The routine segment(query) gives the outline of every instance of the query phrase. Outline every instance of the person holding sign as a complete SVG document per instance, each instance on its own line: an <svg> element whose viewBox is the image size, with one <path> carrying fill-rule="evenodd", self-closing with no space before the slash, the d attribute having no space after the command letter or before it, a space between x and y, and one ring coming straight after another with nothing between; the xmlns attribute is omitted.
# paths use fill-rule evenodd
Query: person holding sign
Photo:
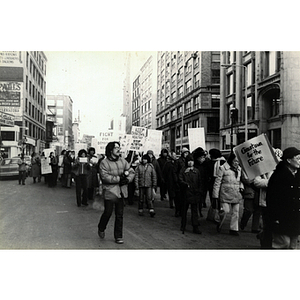
<svg viewBox="0 0 300 300"><path fill-rule="evenodd" d="M75 161L73 168L73 173L75 176L76 192L76 196L77 206L80 207L81 205L86 206L88 206L87 199L87 175L90 169L90 164L88 163L87 152L84 148L78 151L78 156Z"/></svg>
<svg viewBox="0 0 300 300"><path fill-rule="evenodd" d="M228 161L221 166L217 172L217 176L214 183L212 196L215 201L220 201L220 209L219 213L220 217L220 222L217 226L217 231L221 233L221 228L225 220L227 215L230 211L230 207L232 210L230 225L230 229L229 233L232 235L238 236L239 204L243 197L241 193L244 188L243 184L241 181L241 169L238 161L233 151L229 156Z"/></svg>
<svg viewBox="0 0 300 300"><path fill-rule="evenodd" d="M300 164L300 150L294 147L289 147L283 151L282 161L278 163L277 167L269 180L268 185L266 199L267 204L266 208L269 219L273 237L272 248L277 249L297 249L297 244L298 236L300 233L300 170L299 172Z"/></svg>

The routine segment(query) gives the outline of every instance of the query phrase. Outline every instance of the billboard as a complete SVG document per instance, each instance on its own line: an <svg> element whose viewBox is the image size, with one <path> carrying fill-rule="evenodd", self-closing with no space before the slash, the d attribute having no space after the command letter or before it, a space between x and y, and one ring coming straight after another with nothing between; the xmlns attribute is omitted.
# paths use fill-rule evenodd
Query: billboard
<svg viewBox="0 0 300 300"><path fill-rule="evenodd" d="M15 121L20 121L22 116L22 90L23 84L22 82L18 82L0 81L0 111L2 112L11 114L15 116Z"/></svg>
<svg viewBox="0 0 300 300"><path fill-rule="evenodd" d="M0 51L0 66L22 66L22 55L21 51Z"/></svg>

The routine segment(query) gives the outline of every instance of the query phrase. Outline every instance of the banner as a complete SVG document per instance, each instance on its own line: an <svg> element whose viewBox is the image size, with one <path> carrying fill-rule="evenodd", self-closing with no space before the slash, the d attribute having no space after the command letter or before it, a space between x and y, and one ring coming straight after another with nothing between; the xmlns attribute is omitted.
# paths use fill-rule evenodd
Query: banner
<svg viewBox="0 0 300 300"><path fill-rule="evenodd" d="M49 160L47 156L47 158L43 157L41 159L41 173L42 175L52 173L52 168L50 164L49 165Z"/></svg>
<svg viewBox="0 0 300 300"><path fill-rule="evenodd" d="M188 128L188 133L189 145L190 149L189 147L190 152L194 151L196 148L201 147L205 150L206 149L205 140L205 132L203 127L199 128Z"/></svg>
<svg viewBox="0 0 300 300"><path fill-rule="evenodd" d="M152 150L153 151L155 156L157 157L160 155L162 147L162 131L160 130L156 130L148 129L148 135L146 138L145 142L144 151L147 152L148 150Z"/></svg>
<svg viewBox="0 0 300 300"><path fill-rule="evenodd" d="M237 157L242 168L246 174L250 181L256 177L274 170L278 162L273 149L264 133L237 146L233 149Z"/></svg>

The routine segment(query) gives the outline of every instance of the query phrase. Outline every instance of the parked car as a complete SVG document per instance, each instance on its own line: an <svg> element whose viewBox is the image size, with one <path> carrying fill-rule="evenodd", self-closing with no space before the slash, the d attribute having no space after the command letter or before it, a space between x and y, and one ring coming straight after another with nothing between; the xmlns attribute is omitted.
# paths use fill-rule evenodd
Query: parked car
<svg viewBox="0 0 300 300"><path fill-rule="evenodd" d="M0 179L5 178L17 178L19 174L19 168L18 161L20 157L16 156L17 157L7 158L6 158L1 161L0 168ZM31 157L29 156L24 156L25 160L27 164L27 174L29 175L31 167Z"/></svg>

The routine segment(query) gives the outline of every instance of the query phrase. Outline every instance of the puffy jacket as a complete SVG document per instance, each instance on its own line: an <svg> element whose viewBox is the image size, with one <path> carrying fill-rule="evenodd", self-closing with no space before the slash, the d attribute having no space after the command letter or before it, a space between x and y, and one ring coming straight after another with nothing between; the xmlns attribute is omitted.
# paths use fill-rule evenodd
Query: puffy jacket
<svg viewBox="0 0 300 300"><path fill-rule="evenodd" d="M213 198L219 198L221 202L230 203L239 203L242 199L242 195L240 191L242 189L244 189L243 183L241 181L241 169L242 168L238 167L237 177L235 172L231 168L227 162L220 167L217 173L217 176L214 183L213 190Z"/></svg>
<svg viewBox="0 0 300 300"><path fill-rule="evenodd" d="M145 164L147 165L139 164L137 167L135 171L135 184L136 188L145 187L156 187L157 185L157 175L154 166L150 163Z"/></svg>
<svg viewBox="0 0 300 300"><path fill-rule="evenodd" d="M19 158L18 163L19 167L19 171L26 171L26 164L25 159L23 159Z"/></svg>
<svg viewBox="0 0 300 300"><path fill-rule="evenodd" d="M100 164L99 171L103 186L103 194L105 200L111 200L117 198L122 198L121 192L126 199L128 196L128 185L119 186L120 177L125 171L129 172L128 178L129 182L132 182L135 174L133 169L129 167L131 165L123 158L121 157L116 160L111 160L108 158L103 159Z"/></svg>

